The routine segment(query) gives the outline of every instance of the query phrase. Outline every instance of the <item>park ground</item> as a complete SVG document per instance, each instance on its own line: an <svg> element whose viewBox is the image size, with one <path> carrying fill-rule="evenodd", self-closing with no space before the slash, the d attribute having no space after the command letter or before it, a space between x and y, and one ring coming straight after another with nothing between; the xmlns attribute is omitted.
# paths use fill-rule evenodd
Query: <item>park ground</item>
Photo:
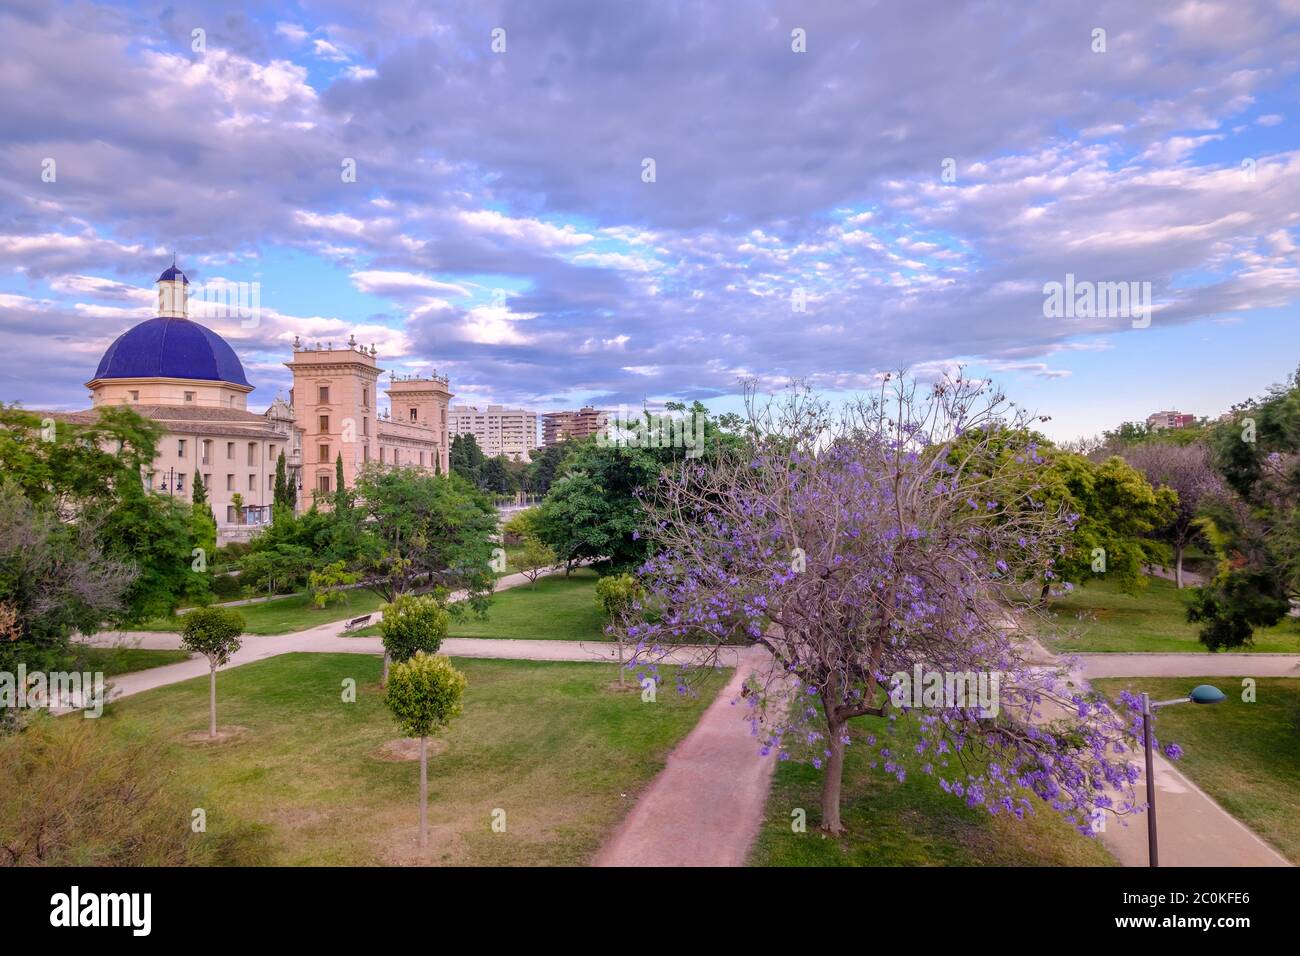
<svg viewBox="0 0 1300 956"><path fill-rule="evenodd" d="M377 691L379 659L368 654L292 653L221 671L218 720L250 731L226 744L199 748L181 743L183 735L206 725L205 678L153 689L110 705L107 725L141 728L166 740L182 777L211 794L213 803L270 832L276 863L588 863L719 691L720 675L689 699L666 692L655 705L641 705L639 695L611 690L616 669L607 664L457 659L471 679L465 714L453 724L431 765L432 850L423 858L413 851L416 763L380 759L378 749L398 735ZM844 836L834 839L818 831L821 773L800 761L778 762L749 862L753 865L936 865L1103 866L1116 864L1102 841L1084 836L1046 807L1023 821L968 808L919 771L900 782L873 768L864 739L878 719L864 718L850 747L845 777ZM1295 678L1260 678L1255 705L1242 703L1235 683L1219 677L1095 679L1096 688L1112 695L1127 685L1161 699L1181 695L1194 683L1216 682L1231 694L1226 706L1171 708L1160 714L1160 733L1186 751L1179 769L1220 804L1294 862L1300 862L1300 685ZM1056 623L1043 642L1057 650L1199 653L1194 628L1183 620L1184 597L1168 582L1154 578L1138 598L1097 583L1052 604ZM452 623L453 637L582 642L606 641L594 595L595 573L586 569L513 584L495 595L487 618L463 616ZM242 607L251 633L288 634L366 612L371 602L360 593L323 611L295 598ZM180 650L83 648L87 656L122 674L186 657ZM1300 624L1290 620L1260 635L1254 650L1300 651ZM357 703L343 705L339 689L347 676L357 681ZM490 829L494 809L506 810L506 835ZM804 810L805 827L792 827L796 810ZM1248 673L1251 658L1234 654ZM734 746L756 746L747 736Z"/></svg>

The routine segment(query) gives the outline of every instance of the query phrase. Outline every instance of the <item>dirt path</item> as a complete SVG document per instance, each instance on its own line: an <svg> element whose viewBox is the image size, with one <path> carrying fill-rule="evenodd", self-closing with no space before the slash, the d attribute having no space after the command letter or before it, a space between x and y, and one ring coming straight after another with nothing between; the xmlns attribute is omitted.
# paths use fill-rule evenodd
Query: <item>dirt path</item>
<svg viewBox="0 0 1300 956"><path fill-rule="evenodd" d="M666 764L594 860L595 866L743 866L761 825L776 758L761 756L759 743L751 734L744 704L736 701L746 675L764 663L766 651L750 648L740 653L740 662L727 686L721 691L686 738L671 753Z"/></svg>

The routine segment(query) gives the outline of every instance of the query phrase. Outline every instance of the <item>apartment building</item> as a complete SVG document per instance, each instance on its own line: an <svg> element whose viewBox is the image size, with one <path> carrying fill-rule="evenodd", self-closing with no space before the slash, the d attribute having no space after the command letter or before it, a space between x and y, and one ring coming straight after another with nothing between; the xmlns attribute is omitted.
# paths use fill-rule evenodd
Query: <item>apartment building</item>
<svg viewBox="0 0 1300 956"><path fill-rule="evenodd" d="M538 446L538 416L535 412L518 408L507 408L501 405L490 405L485 408L473 406L453 406L448 409L450 435L472 434L486 457L504 456L516 461L530 461L532 453Z"/></svg>
<svg viewBox="0 0 1300 956"><path fill-rule="evenodd" d="M606 426L608 415L606 411L595 409L589 405L577 410L549 412L543 415L543 445L550 445L572 438L582 438L597 434Z"/></svg>

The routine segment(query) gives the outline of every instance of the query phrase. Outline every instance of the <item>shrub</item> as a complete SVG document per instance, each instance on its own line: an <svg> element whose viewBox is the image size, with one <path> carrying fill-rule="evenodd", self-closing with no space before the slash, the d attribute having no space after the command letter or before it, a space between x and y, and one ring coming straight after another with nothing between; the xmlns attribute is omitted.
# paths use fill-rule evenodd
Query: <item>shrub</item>
<svg viewBox="0 0 1300 956"><path fill-rule="evenodd" d="M156 736L128 726L107 727L99 721L42 717L36 720L22 733L0 740L0 847L0 865L96 866L260 865L271 862L269 831L265 827L230 821L227 815L214 812L210 800L176 782L166 744ZM191 826L193 809L204 807L210 832L194 833Z"/></svg>
<svg viewBox="0 0 1300 956"><path fill-rule="evenodd" d="M624 573L602 577L598 581L596 587L596 601L608 618L615 619L630 610L634 602L643 598L643 589L632 575Z"/></svg>
<svg viewBox="0 0 1300 956"><path fill-rule="evenodd" d="M410 659L392 665L384 701L398 721L404 733L411 737L426 737L445 726L461 712L461 699L467 683L467 678L452 665L450 659L442 655L431 655L418 650Z"/></svg>
<svg viewBox="0 0 1300 956"><path fill-rule="evenodd" d="M447 611L432 595L403 595L384 607L380 628L386 653L395 662L407 661L420 650L430 655L436 654L448 632L450 620Z"/></svg>

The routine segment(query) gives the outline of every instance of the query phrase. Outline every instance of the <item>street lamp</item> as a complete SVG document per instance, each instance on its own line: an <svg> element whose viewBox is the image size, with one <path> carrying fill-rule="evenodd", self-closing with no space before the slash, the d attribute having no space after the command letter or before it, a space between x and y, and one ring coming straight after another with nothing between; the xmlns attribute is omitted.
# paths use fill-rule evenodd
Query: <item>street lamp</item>
<svg viewBox="0 0 1300 956"><path fill-rule="evenodd" d="M1155 710L1162 707L1189 702L1200 704L1216 704L1226 699L1226 695L1216 687L1207 684L1196 686L1187 696L1153 703L1147 693L1142 693L1142 710L1148 808L1148 827L1149 867L1158 867L1157 829L1151 724Z"/></svg>

